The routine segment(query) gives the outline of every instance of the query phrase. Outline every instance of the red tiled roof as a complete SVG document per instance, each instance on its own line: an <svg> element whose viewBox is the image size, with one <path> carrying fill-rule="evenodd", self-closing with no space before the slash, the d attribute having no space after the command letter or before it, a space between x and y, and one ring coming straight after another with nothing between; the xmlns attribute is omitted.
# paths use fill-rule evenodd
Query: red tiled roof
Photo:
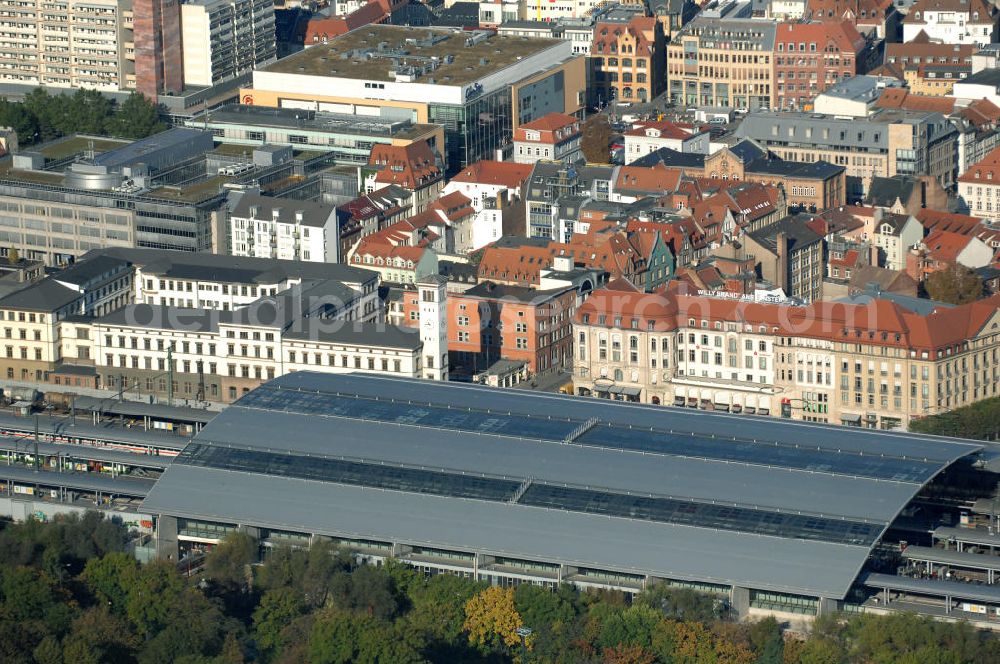
<svg viewBox="0 0 1000 664"><path fill-rule="evenodd" d="M638 191L654 193L661 195L675 190L681 181L681 171L660 164L652 167L626 166L621 167L615 185L615 190Z"/></svg>
<svg viewBox="0 0 1000 664"><path fill-rule="evenodd" d="M734 322L752 326L755 330L762 326L771 334L792 334L801 337L840 341L861 340L868 344L928 351L932 354L965 341L979 332L1000 306L1000 294L958 307L938 309L926 316L914 314L887 300L875 299L865 305L830 302L819 302L806 306L748 303L726 299L685 295L675 286L671 291L652 293L625 293L604 289L596 291L579 308L575 317L578 323L586 316L590 324L599 324L599 316L605 316L605 324L610 327L616 317L622 318L622 327L629 328L634 317L643 329L651 322L655 331L668 331L689 325L689 321Z"/></svg>
<svg viewBox="0 0 1000 664"><path fill-rule="evenodd" d="M971 57L978 47L970 44L944 44L931 42L927 39L916 39L903 43L887 43L885 47L887 63L893 57L899 59L920 57L922 61L932 57L935 61L939 58L945 58L947 62L957 59L959 63L971 63Z"/></svg>
<svg viewBox="0 0 1000 664"><path fill-rule="evenodd" d="M962 109L958 114L966 119L976 127L982 127L988 125L996 125L1000 119L1000 108L988 99L974 100L964 109Z"/></svg>
<svg viewBox="0 0 1000 664"><path fill-rule="evenodd" d="M809 16L812 20L827 21L838 21L846 18L853 21L857 24L876 24L885 20L886 15L892 6L892 0L808 0L808 10Z"/></svg>
<svg viewBox="0 0 1000 664"><path fill-rule="evenodd" d="M963 235L971 235L982 226L982 219L968 215L940 211L924 208L917 213L916 217L928 231L942 230Z"/></svg>
<svg viewBox="0 0 1000 664"><path fill-rule="evenodd" d="M628 130L624 133L625 136L646 137L648 130L656 130L659 135L654 137L668 139L676 139L681 140L689 138L693 135L693 130L681 126L673 122L664 120L660 121L641 122L638 126Z"/></svg>
<svg viewBox="0 0 1000 664"><path fill-rule="evenodd" d="M580 121L572 116L561 113L551 112L533 121L526 123L520 125L520 128L541 131L552 131L576 124Z"/></svg>
<svg viewBox="0 0 1000 664"><path fill-rule="evenodd" d="M991 184L1000 185L1000 146L991 151L979 162L969 167L969 169L958 178L958 182L984 184Z"/></svg>
<svg viewBox="0 0 1000 664"><path fill-rule="evenodd" d="M968 245L972 238L966 235L942 230L935 230L923 240L928 257L938 261L952 263L956 261L960 253Z"/></svg>
<svg viewBox="0 0 1000 664"><path fill-rule="evenodd" d="M312 19L307 23L305 38L305 45L321 42L344 34L362 26L385 21L388 15L384 7L376 0L363 5L353 12L346 15Z"/></svg>
<svg viewBox="0 0 1000 664"><path fill-rule="evenodd" d="M819 50L824 50L828 44L834 44L840 52L860 53L864 48L866 43L865 39L858 31L854 24L846 20L836 20L832 20L815 23L785 23L779 24L776 33L776 43L790 43L809 42L816 43Z"/></svg>
<svg viewBox="0 0 1000 664"><path fill-rule="evenodd" d="M463 182L483 184L493 184L504 185L509 188L519 188L530 176L534 165L490 160L481 160L469 165L451 179L452 182Z"/></svg>
<svg viewBox="0 0 1000 664"><path fill-rule="evenodd" d="M950 97L942 97L914 94L903 88L886 88L875 103L877 108L886 108L919 111L937 112L947 115L954 111L955 99Z"/></svg>
<svg viewBox="0 0 1000 664"><path fill-rule="evenodd" d="M435 154L427 141L417 141L404 146L397 146L385 144L377 144L372 147L368 164L380 169L376 175L375 181L384 184L395 184L413 190L418 189L442 177L442 173L437 165Z"/></svg>

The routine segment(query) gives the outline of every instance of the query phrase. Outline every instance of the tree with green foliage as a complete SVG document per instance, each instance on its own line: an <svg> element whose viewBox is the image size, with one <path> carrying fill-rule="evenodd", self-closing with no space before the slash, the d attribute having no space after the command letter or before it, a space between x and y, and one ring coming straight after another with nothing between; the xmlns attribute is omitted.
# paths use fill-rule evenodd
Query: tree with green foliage
<svg viewBox="0 0 1000 664"><path fill-rule="evenodd" d="M0 126L10 126L17 132L19 143L23 146L44 142L76 133L132 139L139 139L165 130L166 126L160 119L160 110L157 105L139 93L131 93L120 105L97 91L80 89L70 93L50 93L45 87L39 87L26 94L21 102L14 102L0 98Z"/></svg>
<svg viewBox="0 0 1000 664"><path fill-rule="evenodd" d="M676 588L663 583L657 583L651 585L636 598L637 603L653 607L662 613L664 617L682 621L689 620L709 623L722 617L722 602L712 596L686 588Z"/></svg>
<svg viewBox="0 0 1000 664"><path fill-rule="evenodd" d="M10 101L6 99L0 99L0 126L10 127L17 133L19 144L24 145L34 143L39 131L38 120L23 104Z"/></svg>
<svg viewBox="0 0 1000 664"><path fill-rule="evenodd" d="M258 542L250 535L241 531L235 531L228 534L224 540L214 547L205 559L205 576L226 589L247 591L252 584L251 565L258 560Z"/></svg>
<svg viewBox="0 0 1000 664"><path fill-rule="evenodd" d="M156 105L143 95L137 92L133 92L119 106L114 118L112 135L124 138L139 139L163 131L166 127L160 120L160 112Z"/></svg>
<svg viewBox="0 0 1000 664"><path fill-rule="evenodd" d="M516 588L489 587L466 578L444 575L429 577L396 561L379 566L360 565L328 542L318 542L309 550L277 549L262 564L253 559L253 581L242 605L228 603L213 596L224 579L243 584L248 560L257 554L233 536L214 551L210 584L182 577L173 565L163 562L140 565L116 548L119 525L90 517L0 526L0 662L18 664L119 663L240 664L250 661L268 664L330 663L605 664L958 664L1000 662L1000 638L965 624L946 623L909 615L818 615L808 637L787 639L774 619L739 623L719 614L715 599L664 585L651 587L631 601L623 593L521 585ZM533 631L527 652L521 649L517 628L527 624Z"/></svg>
<svg viewBox="0 0 1000 664"><path fill-rule="evenodd" d="M114 552L101 557L96 557L89 560L80 578L99 603L120 616L126 612L126 602L130 588L135 582L139 574L139 566L135 558L124 552Z"/></svg>
<svg viewBox="0 0 1000 664"><path fill-rule="evenodd" d="M946 412L910 420L909 431L921 433L981 440L1000 440L1000 397L992 397Z"/></svg>
<svg viewBox="0 0 1000 664"><path fill-rule="evenodd" d="M74 620L71 630L62 644L64 661L76 664L126 664L134 661L134 652L141 643L125 621L104 607L95 607L87 610Z"/></svg>
<svg viewBox="0 0 1000 664"><path fill-rule="evenodd" d="M397 591L394 580L380 569L370 566L362 566L350 573L335 574L331 583L331 591L335 606L357 612L383 620L392 620L402 609L402 599Z"/></svg>
<svg viewBox="0 0 1000 664"><path fill-rule="evenodd" d="M325 605L330 594L331 585L336 574L350 568L350 560L330 541L321 539L313 543L309 549L302 581L302 589L308 604L315 608L321 607Z"/></svg>
<svg viewBox="0 0 1000 664"><path fill-rule="evenodd" d="M780 626L773 617L768 617L749 625L749 639L754 651L758 653L756 664L784 664L784 641Z"/></svg>
<svg viewBox="0 0 1000 664"><path fill-rule="evenodd" d="M594 114L585 120L581 126L582 139L581 148L587 163L604 164L610 163L610 147L612 135L612 131L607 114Z"/></svg>
<svg viewBox="0 0 1000 664"><path fill-rule="evenodd" d="M257 609L253 612L253 633L258 647L266 658L270 658L281 649L283 642L283 633L286 627L295 620L306 613L307 605L300 591L292 587L274 588L262 596Z"/></svg>
<svg viewBox="0 0 1000 664"><path fill-rule="evenodd" d="M924 287L930 299L956 305L972 302L983 296L983 280L971 270L963 265L956 263L932 273L924 281Z"/></svg>

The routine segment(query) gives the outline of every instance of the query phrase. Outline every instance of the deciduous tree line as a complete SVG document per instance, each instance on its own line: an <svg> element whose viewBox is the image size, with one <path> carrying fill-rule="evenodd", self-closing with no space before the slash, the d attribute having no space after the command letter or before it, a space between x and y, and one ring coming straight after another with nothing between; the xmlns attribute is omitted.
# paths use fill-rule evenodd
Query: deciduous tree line
<svg viewBox="0 0 1000 664"><path fill-rule="evenodd" d="M504 663L587 664L798 664L898 663L971 664L1000 661L1000 641L962 624L939 623L907 615L820 618L809 637L786 635L773 619L750 622L730 622L721 602L692 591L658 584L629 601L619 592L582 592L565 584L555 589L526 585L510 588L493 587L453 575L428 576L399 563L363 566L328 542L319 541L308 549L273 548L260 565L257 542L245 534L234 533L208 556L201 576L186 579L169 563L138 564L125 550L125 530L95 514L48 523L7 524L0 534L0 661L29 664L148 663L215 664L248 662L333 664Z"/></svg>
<svg viewBox="0 0 1000 664"><path fill-rule="evenodd" d="M160 120L157 106L141 94L133 93L119 104L96 91L79 89L74 94L49 94L45 88L38 87L28 93L20 103L0 98L0 126L10 127L17 131L19 144L23 146L44 142L67 135L78 133L133 139L144 138L167 128Z"/></svg>

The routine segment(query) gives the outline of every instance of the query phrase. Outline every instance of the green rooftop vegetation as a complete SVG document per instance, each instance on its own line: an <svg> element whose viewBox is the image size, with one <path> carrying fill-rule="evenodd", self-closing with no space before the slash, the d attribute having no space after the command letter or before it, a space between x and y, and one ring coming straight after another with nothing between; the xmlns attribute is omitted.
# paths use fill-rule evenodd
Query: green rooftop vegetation
<svg viewBox="0 0 1000 664"><path fill-rule="evenodd" d="M128 144L127 140L122 140L74 135L68 138L41 146L38 152L51 160L58 160L88 151L92 149L97 153L102 153Z"/></svg>
<svg viewBox="0 0 1000 664"><path fill-rule="evenodd" d="M151 190L148 195L152 197L191 203L196 203L213 197L218 194L223 184L232 180L234 178L223 176L218 176L196 183L179 187L169 186L164 186Z"/></svg>
<svg viewBox="0 0 1000 664"><path fill-rule="evenodd" d="M418 65L433 57L439 58L440 63L436 70L416 79L415 83L429 83L431 78L439 85L466 85L558 44L562 40L506 36L493 36L469 47L466 43L470 33L386 25L369 25L330 40L328 44L317 45L278 61L267 67L267 71L289 74L338 77L376 81L394 81L389 72L395 61L386 56L362 57L358 52L368 50L377 52L380 43L386 44L387 50L406 51L396 61L401 64ZM433 45L427 41L429 34L442 39ZM445 57L453 59L445 64Z"/></svg>

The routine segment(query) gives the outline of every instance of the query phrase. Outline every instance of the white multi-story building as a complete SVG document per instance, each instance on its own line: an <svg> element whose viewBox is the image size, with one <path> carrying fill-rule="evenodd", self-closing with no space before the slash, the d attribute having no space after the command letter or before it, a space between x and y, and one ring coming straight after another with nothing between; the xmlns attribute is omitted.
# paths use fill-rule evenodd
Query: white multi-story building
<svg viewBox="0 0 1000 664"><path fill-rule="evenodd" d="M94 252L81 259L81 265L91 262L95 257L104 255L128 261L134 271L132 301L152 305L228 311L240 309L263 297L274 296L291 288L309 283L335 281L343 285L345 290L340 298L339 316L347 320L379 321L381 313L378 296L379 276L374 272L336 264L241 257L212 254L146 249L111 248Z"/></svg>
<svg viewBox="0 0 1000 664"><path fill-rule="evenodd" d="M513 148L514 162L522 164L532 164L540 160L557 161L569 164L582 159L582 132L579 119L562 113L550 113L540 118L522 125L514 131Z"/></svg>
<svg viewBox="0 0 1000 664"><path fill-rule="evenodd" d="M210 86L248 74L257 66L273 62L276 58L274 0L188 0L181 8L184 80L186 86Z"/></svg>
<svg viewBox="0 0 1000 664"><path fill-rule="evenodd" d="M132 54L132 0L66 0L56 3L0 0L0 82L63 88L86 88L111 91L135 87L134 58Z"/></svg>
<svg viewBox="0 0 1000 664"><path fill-rule="evenodd" d="M230 254L238 256L335 263L340 261L337 215L334 207L308 201L291 199L279 199L248 194L244 194L239 198L229 215Z"/></svg>
<svg viewBox="0 0 1000 664"><path fill-rule="evenodd" d="M175 398L199 401L233 401L263 382L294 371L307 370L337 373L360 371L422 378L422 341L416 330L375 323L309 316L299 317L293 292L263 299L234 313L163 306L133 305L91 322L85 336L91 340L90 353L102 386L143 394L171 395ZM81 321L68 322L80 335Z"/></svg>
<svg viewBox="0 0 1000 664"><path fill-rule="evenodd" d="M911 42L920 32L924 32L931 41L947 44L988 44L992 42L996 30L997 20L996 7L985 0L919 0L910 9L903 21L903 42Z"/></svg>
<svg viewBox="0 0 1000 664"><path fill-rule="evenodd" d="M387 324L378 294L379 276L374 272L345 266L151 250L110 250L89 256L74 267L0 300L0 377L48 383L122 389L132 396L170 397L191 401L232 401L264 381L294 371L352 372L359 371L444 380L448 377L446 280L433 277L419 285L421 306L416 326L403 328Z"/></svg>
<svg viewBox="0 0 1000 664"><path fill-rule="evenodd" d="M523 214L524 207L522 200L521 187L531 173L532 165L495 161L479 161L465 168L452 178L442 191L442 196L455 192L460 192L471 200L471 204L476 213L476 217L472 225L471 251L480 248L499 239L503 234L503 220L517 214Z"/></svg>
<svg viewBox="0 0 1000 664"><path fill-rule="evenodd" d="M709 154L710 148L710 132L688 127L683 127L667 120L657 122L645 122L629 130L624 133L625 151L625 158L628 163L662 148L666 148L680 152L702 154Z"/></svg>
<svg viewBox="0 0 1000 664"><path fill-rule="evenodd" d="M862 238L866 240L870 239L879 250L879 261L883 267L893 270L906 270L906 256L910 249L919 243L924 235L924 227L914 216L878 211L871 217L865 219L865 226Z"/></svg>

